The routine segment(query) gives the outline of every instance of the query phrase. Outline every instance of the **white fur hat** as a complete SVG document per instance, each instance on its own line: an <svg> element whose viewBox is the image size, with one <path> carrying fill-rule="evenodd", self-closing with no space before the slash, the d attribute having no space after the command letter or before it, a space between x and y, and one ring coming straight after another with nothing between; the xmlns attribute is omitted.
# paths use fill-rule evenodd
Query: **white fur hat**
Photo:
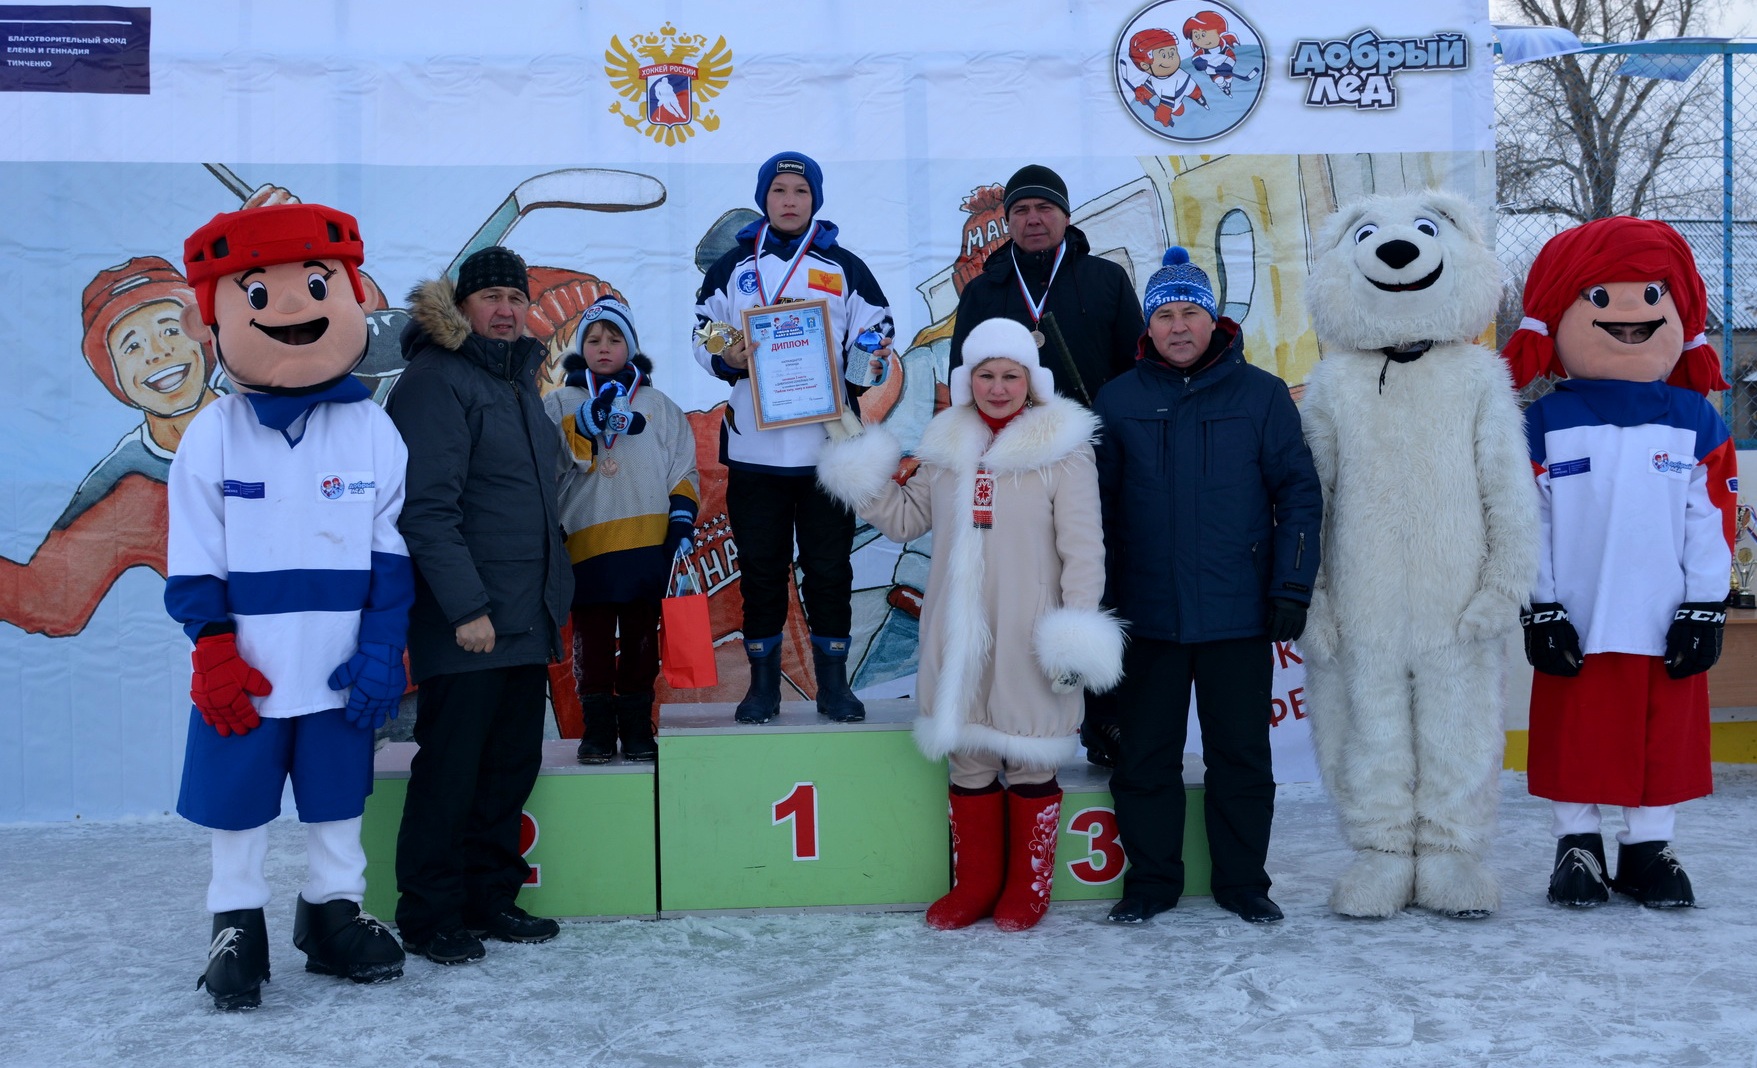
<svg viewBox="0 0 1757 1068"><path fill-rule="evenodd" d="M1042 401L1055 395L1053 375L1040 362L1038 349L1028 330L1015 320L998 317L985 320L973 328L962 344L962 363L950 372L949 389L951 405L970 405L973 400L970 378L972 369L984 361L997 358L1009 359L1025 367L1029 371L1031 394Z"/></svg>

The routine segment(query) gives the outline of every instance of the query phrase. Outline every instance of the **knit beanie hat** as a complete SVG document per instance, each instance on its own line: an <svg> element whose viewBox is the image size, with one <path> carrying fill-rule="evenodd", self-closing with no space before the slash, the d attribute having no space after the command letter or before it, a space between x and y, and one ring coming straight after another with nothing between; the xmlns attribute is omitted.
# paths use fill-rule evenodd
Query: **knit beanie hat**
<svg viewBox="0 0 1757 1068"><path fill-rule="evenodd" d="M1027 328L1013 319L997 317L985 320L973 328L962 344L962 363L950 372L949 389L951 405L970 405L973 401L971 375L974 368L991 359L1002 358L1011 360L1025 367L1030 374L1030 394L1040 400L1047 400L1055 395L1053 374L1041 365L1038 348Z"/></svg>
<svg viewBox="0 0 1757 1068"><path fill-rule="evenodd" d="M755 193L755 201L758 208L767 213L767 195L771 184L778 174L796 174L802 176L809 185L812 195L812 212L814 217L823 205L823 184L821 168L813 159L803 153L792 151L785 151L770 157L759 169Z"/></svg>
<svg viewBox="0 0 1757 1068"><path fill-rule="evenodd" d="M572 348L572 352L583 353L584 340L590 326L595 322L604 322L616 328L625 341L630 356L639 351L639 347L632 319L632 314L627 305L613 296L603 296L588 307L582 315Z"/></svg>
<svg viewBox="0 0 1757 1068"><path fill-rule="evenodd" d="M1070 213L1066 184L1057 173L1044 165L1032 164L1021 168L1013 174L1006 184L1004 192L1003 213L1009 211L1014 202L1022 198L1041 198L1057 206L1065 213Z"/></svg>
<svg viewBox="0 0 1757 1068"><path fill-rule="evenodd" d="M517 289L529 297L529 285L526 264L518 254L502 246L495 245L478 250L465 259L459 267L454 299L459 305L471 294L487 288L504 287Z"/></svg>
<svg viewBox="0 0 1757 1068"><path fill-rule="evenodd" d="M188 307L197 303L196 294L180 272L164 259L157 256L141 256L102 271L87 284L82 295L82 352L95 376L118 399L128 403L117 378L114 362L108 348L108 334L118 320L144 305L162 301ZM212 374L211 357L204 345L202 377Z"/></svg>
<svg viewBox="0 0 1757 1068"><path fill-rule="evenodd" d="M1683 352L1667 383L1701 393L1730 388L1722 376L1719 357L1705 338L1707 293L1688 244L1674 228L1662 222L1621 216L1592 221L1556 235L1545 244L1529 271L1523 293L1524 319L1501 352L1519 389L1540 375L1566 376L1555 350L1554 333L1568 308L1587 286L1598 284L1665 279L1678 310L1685 339Z"/></svg>
<svg viewBox="0 0 1757 1068"><path fill-rule="evenodd" d="M1143 317L1150 320L1155 310L1167 303L1181 301L1199 305L1215 320L1219 318L1217 301L1208 276L1204 271L1189 261L1188 251L1181 247L1173 246L1167 250L1162 260L1163 266L1150 279L1147 285L1143 305Z"/></svg>

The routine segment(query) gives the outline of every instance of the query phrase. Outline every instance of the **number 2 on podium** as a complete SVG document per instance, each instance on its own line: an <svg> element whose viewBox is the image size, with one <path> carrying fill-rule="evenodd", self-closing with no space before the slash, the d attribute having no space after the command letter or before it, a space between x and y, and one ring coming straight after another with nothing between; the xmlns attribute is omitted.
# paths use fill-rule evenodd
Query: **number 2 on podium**
<svg viewBox="0 0 1757 1068"><path fill-rule="evenodd" d="M793 823L792 844L794 861L818 860L817 809L817 790L812 782L797 782L787 795L772 804L772 825L777 826L789 821Z"/></svg>

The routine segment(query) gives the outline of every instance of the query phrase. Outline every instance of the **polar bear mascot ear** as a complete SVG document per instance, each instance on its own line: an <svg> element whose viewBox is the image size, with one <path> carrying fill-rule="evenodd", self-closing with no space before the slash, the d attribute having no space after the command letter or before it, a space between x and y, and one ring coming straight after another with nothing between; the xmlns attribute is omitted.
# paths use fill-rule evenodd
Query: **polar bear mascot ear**
<svg viewBox="0 0 1757 1068"><path fill-rule="evenodd" d="M1501 285L1500 265L1484 239L1476 209L1464 199L1443 191L1427 190L1411 194L1370 196L1341 207L1326 223L1317 239L1315 260L1307 290L1308 307L1320 343L1327 349L1373 350L1425 341L1472 341L1484 330L1497 309Z"/></svg>

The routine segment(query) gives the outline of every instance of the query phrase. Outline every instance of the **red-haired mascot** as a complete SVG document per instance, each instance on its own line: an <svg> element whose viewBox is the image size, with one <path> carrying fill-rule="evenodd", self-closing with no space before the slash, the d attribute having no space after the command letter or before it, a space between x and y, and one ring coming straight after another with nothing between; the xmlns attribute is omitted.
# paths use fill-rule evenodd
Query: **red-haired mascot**
<svg viewBox="0 0 1757 1068"><path fill-rule="evenodd" d="M307 955L307 970L366 983L400 977L405 954L386 927L359 908L366 887L360 821L372 783L373 732L396 708L404 687L402 656L413 589L412 568L396 523L403 501L407 452L393 424L351 372L365 355L368 337L361 277L363 246L353 217L321 205L289 204L219 215L185 241L185 268L198 302L182 311L184 331L212 348L237 392L214 400L189 426L170 471L167 608L193 639L192 709L178 812L213 831L208 907L215 919L204 982L219 1009L254 1009L270 971L263 909L272 895L263 871L269 831L288 778L307 834L308 875L297 902L293 943Z"/></svg>
<svg viewBox="0 0 1757 1068"><path fill-rule="evenodd" d="M1705 394L1728 387L1704 335L1706 295L1689 248L1677 231L1660 222L1618 217L1588 223L1551 238L1534 262L1524 293L1525 317L1503 353L1521 387L1541 373L1567 376L1527 411L1528 440L1541 500L1541 564L1524 622L1527 656L1536 670L1530 710L1529 791L1553 802L1557 853L1547 897L1559 906L1590 907L1607 901L1612 888L1654 909L1694 905L1691 883L1671 848L1676 804L1712 792L1706 673L1720 656L1737 490L1736 455L1726 425ZM1616 876L1607 882L1599 805L1623 806Z"/></svg>

